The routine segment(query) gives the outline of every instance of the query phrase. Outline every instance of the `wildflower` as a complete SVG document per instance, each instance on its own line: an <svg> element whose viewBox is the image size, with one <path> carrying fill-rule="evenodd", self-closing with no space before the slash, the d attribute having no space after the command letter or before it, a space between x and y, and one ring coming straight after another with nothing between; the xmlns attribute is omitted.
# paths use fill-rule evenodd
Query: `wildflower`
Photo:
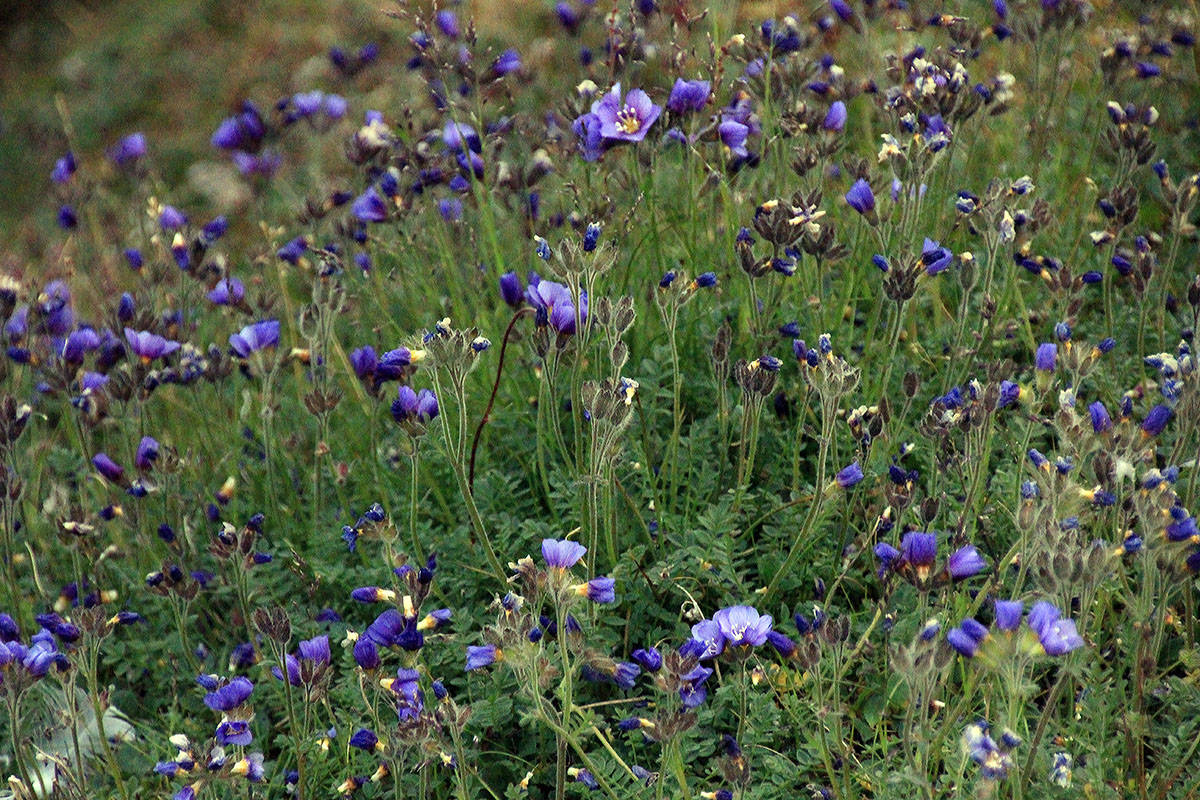
<svg viewBox="0 0 1200 800"><path fill-rule="evenodd" d="M212 689L204 698L205 705L214 710L225 712L229 711L243 704L249 697L253 690L253 684L246 678L238 676L218 687L214 685Z"/></svg>
<svg viewBox="0 0 1200 800"><path fill-rule="evenodd" d="M889 573L898 574L919 588L926 589L951 581L962 580L977 574L986 568L986 563L973 545L966 545L955 551L939 569L934 570L937 554L937 534L912 531L903 536L899 550L882 542L875 547L875 554L880 563L879 573L881 577Z"/></svg>
<svg viewBox="0 0 1200 800"><path fill-rule="evenodd" d="M1053 757L1053 761L1050 776L1050 781L1060 787L1067 788L1071 785L1073 760L1070 754L1063 752L1056 752Z"/></svg>
<svg viewBox="0 0 1200 800"><path fill-rule="evenodd" d="M839 471L835 477L835 481L838 486L843 489L849 489L863 480L864 475L858 461L855 461L850 464Z"/></svg>
<svg viewBox="0 0 1200 800"><path fill-rule="evenodd" d="M227 720L220 723L217 728L215 734L216 741L222 745L232 745L245 746L251 744L253 739L248 722L244 720Z"/></svg>
<svg viewBox="0 0 1200 800"><path fill-rule="evenodd" d="M349 746L362 750L370 752L384 749L383 743L378 738L374 732L366 728L360 728L352 734L348 742Z"/></svg>
<svg viewBox="0 0 1200 800"><path fill-rule="evenodd" d="M986 723L978 723L967 726L963 734L963 747L968 757L978 765L985 780L998 781L1005 779L1015 764L1009 752L1020 744L1020 739L1010 734L1002 737L1002 743L998 745L988 733Z"/></svg>
<svg viewBox="0 0 1200 800"><path fill-rule="evenodd" d="M547 566L553 569L564 570L569 569L579 562L586 553L588 549L577 542L565 540L544 539L541 548L542 554Z"/></svg>
<svg viewBox="0 0 1200 800"><path fill-rule="evenodd" d="M416 627L418 631L433 630L449 622L452 617L452 613L450 609L438 609L426 615L416 623Z"/></svg>
<svg viewBox="0 0 1200 800"><path fill-rule="evenodd" d="M559 333L565 336L576 333L576 321L577 307L569 289L564 285L551 281L541 280L535 285L531 285L527 291L526 296L539 312L539 320L547 323ZM578 313L581 321L586 321L588 308L587 295L581 291L579 298Z"/></svg>
<svg viewBox="0 0 1200 800"><path fill-rule="evenodd" d="M1097 401L1090 404L1088 408L1092 426L1095 433L1102 433L1112 429L1113 423L1111 418L1107 409L1101 401Z"/></svg>
<svg viewBox="0 0 1200 800"><path fill-rule="evenodd" d="M1148 436L1156 436L1161 433L1173 416L1173 412L1168 406L1160 404L1155 406L1147 415L1141 426L1143 433Z"/></svg>
<svg viewBox="0 0 1200 800"><path fill-rule="evenodd" d="M77 169L77 163L72 151L67 151L65 155L56 160L54 167L51 173L51 178L53 182L61 185L68 183Z"/></svg>
<svg viewBox="0 0 1200 800"><path fill-rule="evenodd" d="M207 294L209 301L216 305L231 306L241 304L245 294L245 286L240 280L230 277L220 279Z"/></svg>
<svg viewBox="0 0 1200 800"><path fill-rule="evenodd" d="M840 133L844 130L847 119L847 111L844 101L838 100L831 105L822 123L822 128L827 131Z"/></svg>
<svg viewBox="0 0 1200 800"><path fill-rule="evenodd" d="M925 269L926 274L932 276L947 269L953 263L953 252L942 246L936 241L925 238L920 263Z"/></svg>
<svg viewBox="0 0 1200 800"><path fill-rule="evenodd" d="M1002 631L1015 631L1021 623L1024 607L1022 602L1018 600L1008 601L996 600L994 606L994 614L996 627Z"/></svg>
<svg viewBox="0 0 1200 800"><path fill-rule="evenodd" d="M386 200L380 193L376 186L372 185L366 192L356 198L351 207L351 211L357 219L363 222L377 223L385 221L388 216L388 208Z"/></svg>
<svg viewBox="0 0 1200 800"><path fill-rule="evenodd" d="M703 703L707 696L707 691L704 684L714 671L702 665L698 665L680 678L682 684L679 689L679 695L684 706L689 709L697 707Z"/></svg>
<svg viewBox="0 0 1200 800"><path fill-rule="evenodd" d="M101 475L110 481L117 483L121 482L124 472L124 468L119 465L109 456L103 452L99 452L93 457L92 461L93 465Z"/></svg>
<svg viewBox="0 0 1200 800"><path fill-rule="evenodd" d="M723 642L722 646L739 647L757 647L765 644L773 623L773 618L769 615L760 615L754 607L740 605L719 610L714 615L712 620L716 625Z"/></svg>
<svg viewBox="0 0 1200 800"><path fill-rule="evenodd" d="M677 78L669 96L666 106L667 110L675 114L683 114L691 112L701 111L707 103L711 92L711 82L700 80L692 80L686 81L681 78Z"/></svg>
<svg viewBox="0 0 1200 800"><path fill-rule="evenodd" d="M121 139L109 151L109 158L118 166L126 168L147 154L146 136L142 133L138 132L129 135Z"/></svg>
<svg viewBox="0 0 1200 800"><path fill-rule="evenodd" d="M368 586L354 589L351 593L351 599L361 603L371 603L395 600L396 594L393 590L381 588L376 586Z"/></svg>
<svg viewBox="0 0 1200 800"><path fill-rule="evenodd" d="M521 304L524 298L524 289L521 283L520 277L514 272L509 272L502 275L499 280L499 285L501 296L505 303L514 308L518 308Z"/></svg>
<svg viewBox="0 0 1200 800"><path fill-rule="evenodd" d="M141 361L145 365L159 358L163 358L179 349L180 344L148 331L135 331L129 328L125 328L124 333L131 350Z"/></svg>
<svg viewBox="0 0 1200 800"><path fill-rule="evenodd" d="M873 226L879 221L875 211L875 199L872 189L866 180L860 178L853 185L850 190L846 193L845 198L850 207L867 218Z"/></svg>
<svg viewBox="0 0 1200 800"><path fill-rule="evenodd" d="M284 261L295 266L309 246L307 240L302 235L291 240L277 250L276 253L277 257Z"/></svg>
<svg viewBox="0 0 1200 800"><path fill-rule="evenodd" d="M969 658L974 657L979 647L989 636L987 628L972 618L965 618L959 626L949 631L946 638L948 644L960 653Z"/></svg>
<svg viewBox="0 0 1200 800"><path fill-rule="evenodd" d="M584 252L590 252L594 251L597 245L603 229L602 225L597 222L590 222L586 228L584 233L582 245Z"/></svg>
<svg viewBox="0 0 1200 800"><path fill-rule="evenodd" d="M234 354L242 358L248 358L251 354L276 345L280 337L280 323L276 320L262 320L243 327L240 332L229 336L229 343Z"/></svg>
<svg viewBox="0 0 1200 800"><path fill-rule="evenodd" d="M1032 607L1027 618L1028 625L1037 635L1039 643L1046 655L1054 656L1063 655L1076 649L1085 643L1078 634L1073 620L1060 618L1060 611L1050 603L1042 601Z"/></svg>
<svg viewBox="0 0 1200 800"><path fill-rule="evenodd" d="M438 401L434 393L428 389L421 389L418 393L405 384L398 388L398 397L392 404L391 409L393 417L396 421L402 423L412 419L425 424L439 415Z"/></svg>
<svg viewBox="0 0 1200 800"><path fill-rule="evenodd" d="M986 569L986 562L973 545L966 545L953 553L947 560L946 569L952 579L961 580L979 573Z"/></svg>
<svg viewBox="0 0 1200 800"><path fill-rule="evenodd" d="M491 75L497 78L505 76L515 72L521 69L522 63L518 51L510 48L502 52L494 61L491 68Z"/></svg>
<svg viewBox="0 0 1200 800"><path fill-rule="evenodd" d="M647 94L641 89L631 90L622 101L621 88L619 82L606 94L593 104L591 111L600 122L600 136L604 139L631 142L639 142L644 139L649 129L661 113L661 107L654 105Z"/></svg>
<svg viewBox="0 0 1200 800"><path fill-rule="evenodd" d="M1039 344L1035 354L1035 368L1040 371L1051 372L1055 370L1057 355L1057 345L1052 342L1048 342Z"/></svg>
<svg viewBox="0 0 1200 800"><path fill-rule="evenodd" d="M140 470L145 471L150 469L159 456L159 443L153 437L145 436L140 441L135 454L135 466Z"/></svg>
<svg viewBox="0 0 1200 800"><path fill-rule="evenodd" d="M606 604L615 602L614 579L606 577L597 577L577 587L576 591L581 595L598 604Z"/></svg>
<svg viewBox="0 0 1200 800"><path fill-rule="evenodd" d="M245 776L247 780L253 783L261 782L264 778L263 755L260 753L251 753L236 763L230 768L230 772L235 775Z"/></svg>
<svg viewBox="0 0 1200 800"><path fill-rule="evenodd" d="M691 633L693 637L680 648L680 652L685 655L693 656L702 661L714 658L723 652L725 644L725 638L716 620L704 620L692 626Z"/></svg>
<svg viewBox="0 0 1200 800"><path fill-rule="evenodd" d="M655 648L651 647L646 649L636 649L631 655L632 659L648 672L656 672L662 667L663 661L661 653Z"/></svg>
<svg viewBox="0 0 1200 800"><path fill-rule="evenodd" d="M503 659L503 652L494 645L489 644L481 646L468 646L467 651L467 658L465 671L471 671L485 667Z"/></svg>
<svg viewBox="0 0 1200 800"><path fill-rule="evenodd" d="M738 157L745 157L750 154L745 145L751 128L734 120L727 120L720 123L718 127L718 135L721 141L729 150L732 155Z"/></svg>

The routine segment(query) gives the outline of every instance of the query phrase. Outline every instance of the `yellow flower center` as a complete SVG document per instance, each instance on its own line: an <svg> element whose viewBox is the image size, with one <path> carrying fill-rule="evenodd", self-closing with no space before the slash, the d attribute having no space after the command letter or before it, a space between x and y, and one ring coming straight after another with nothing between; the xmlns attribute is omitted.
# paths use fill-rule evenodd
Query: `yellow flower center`
<svg viewBox="0 0 1200 800"><path fill-rule="evenodd" d="M617 114L616 121L616 127L623 132L627 134L633 134L637 133L642 124L641 120L636 110L627 105Z"/></svg>

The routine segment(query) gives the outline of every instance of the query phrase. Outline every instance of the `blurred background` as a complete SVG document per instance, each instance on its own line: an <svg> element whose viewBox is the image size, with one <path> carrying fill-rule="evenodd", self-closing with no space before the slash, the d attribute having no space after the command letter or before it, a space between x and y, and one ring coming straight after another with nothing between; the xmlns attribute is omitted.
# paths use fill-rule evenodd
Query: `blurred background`
<svg viewBox="0 0 1200 800"><path fill-rule="evenodd" d="M389 0L12 0L0 0L0 221L0 270L21 271L24 262L43 256L55 237L56 205L49 176L55 160L70 148L80 161L81 174L99 178L112 169L103 154L117 139L140 130L147 135L157 179L172 191L172 199L200 210L229 213L247 202L249 189L227 160L215 153L208 142L218 122L248 97L266 108L279 97L314 88L352 96L351 116L361 116L364 101L394 111L404 100L385 96L404 91L405 82L384 81L383 70L402 70L408 51L404 24L388 17ZM494 42L505 29L521 43L553 25L553 3L512 2L491 4L479 21L481 40ZM379 46L380 58L361 75L349 79L332 68L327 52L336 45L352 53L371 41ZM466 4L459 13L465 18L475 8Z"/></svg>

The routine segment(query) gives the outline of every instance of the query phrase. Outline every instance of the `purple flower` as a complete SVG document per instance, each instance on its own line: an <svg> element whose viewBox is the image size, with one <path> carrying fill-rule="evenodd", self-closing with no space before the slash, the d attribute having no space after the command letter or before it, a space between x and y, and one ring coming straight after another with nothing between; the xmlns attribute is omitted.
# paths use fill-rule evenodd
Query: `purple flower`
<svg viewBox="0 0 1200 800"><path fill-rule="evenodd" d="M1008 601L995 601L994 613L996 626L1000 631L1013 631L1017 629L1021 622L1024 607L1022 602L1018 600Z"/></svg>
<svg viewBox="0 0 1200 800"><path fill-rule="evenodd" d="M1101 433L1110 430L1113 426L1113 422L1105 405L1100 401L1094 401L1088 408L1093 429L1095 433Z"/></svg>
<svg viewBox="0 0 1200 800"><path fill-rule="evenodd" d="M129 135L120 140L109 152L110 159L119 166L126 167L147 154L146 136L142 133L138 132Z"/></svg>
<svg viewBox="0 0 1200 800"><path fill-rule="evenodd" d="M692 655L701 660L707 660L722 654L726 642L718 623L714 620L705 620L693 626L691 630L692 638L680 650L686 655Z"/></svg>
<svg viewBox="0 0 1200 800"><path fill-rule="evenodd" d="M880 542L875 547L873 552L880 563L879 572L880 578L885 573L893 569L893 567L901 558L901 552L891 545L885 542Z"/></svg>
<svg viewBox="0 0 1200 800"><path fill-rule="evenodd" d="M946 562L946 569L952 580L960 580L973 576L986 569L986 562L973 545L966 545L953 553Z"/></svg>
<svg viewBox="0 0 1200 800"><path fill-rule="evenodd" d="M82 362L87 353L97 349L102 342L99 336L92 328L82 328L69 334L63 342L59 353L62 359L69 364L77 364Z"/></svg>
<svg viewBox="0 0 1200 800"><path fill-rule="evenodd" d="M647 94L641 89L631 90L622 101L620 84L618 83L606 94L592 105L591 111L600 121L600 134L603 139L631 142L638 142L644 139L649 129L661 113L661 107L654 105Z"/></svg>
<svg viewBox="0 0 1200 800"><path fill-rule="evenodd" d="M873 217L875 210L875 199L872 189L867 181L860 178L853 185L850 190L846 193L845 198L850 207L864 216Z"/></svg>
<svg viewBox="0 0 1200 800"><path fill-rule="evenodd" d="M159 224L163 231L170 232L175 231L184 227L187 223L187 217L181 210L169 205L163 205L159 214Z"/></svg>
<svg viewBox="0 0 1200 800"><path fill-rule="evenodd" d="M159 443L153 437L145 436L140 440L135 456L135 464L138 469L145 471L150 469L159 456Z"/></svg>
<svg viewBox="0 0 1200 800"><path fill-rule="evenodd" d="M507 49L498 56L492 65L491 71L493 76L500 77L505 76L519 70L522 67L519 52L514 49Z"/></svg>
<svg viewBox="0 0 1200 800"><path fill-rule="evenodd" d="M840 470L835 477L836 484L843 489L847 489L852 487L863 480L864 474L857 460L849 465Z"/></svg>
<svg viewBox="0 0 1200 800"><path fill-rule="evenodd" d="M364 728L359 728L350 738L348 744L352 747L369 752L374 751L379 743L377 735L371 730Z"/></svg>
<svg viewBox="0 0 1200 800"><path fill-rule="evenodd" d="M601 133L602 121L596 113L587 113L575 119L571 128L579 140L582 158L588 162L594 162L602 156L606 148L605 141Z"/></svg>
<svg viewBox="0 0 1200 800"><path fill-rule="evenodd" d="M748 126L733 120L727 120L720 123L718 127L718 134L723 144L728 147L732 155L739 157L744 157L748 155L748 151L745 145L750 130Z"/></svg>
<svg viewBox="0 0 1200 800"><path fill-rule="evenodd" d="M348 108L347 100L338 94L330 94L325 96L323 105L326 117L331 120L337 120L342 119L346 115Z"/></svg>
<svg viewBox="0 0 1200 800"><path fill-rule="evenodd" d="M460 34L460 27L456 15L451 11L443 9L437 12L435 16L435 22L444 35L451 39L457 39Z"/></svg>
<svg viewBox="0 0 1200 800"><path fill-rule="evenodd" d="M916 569L920 575L923 571L926 575L936 560L937 538L935 533L915 532L908 532L901 540L901 550L904 561Z"/></svg>
<svg viewBox="0 0 1200 800"><path fill-rule="evenodd" d="M220 723L216 729L215 736L218 743L224 745L234 745L245 746L251 744L253 739L248 722L243 720L227 720Z"/></svg>
<svg viewBox="0 0 1200 800"><path fill-rule="evenodd" d="M180 344L148 331L135 331L126 327L123 332L132 352L140 359L143 364L148 364L156 359L164 357L179 349Z"/></svg>
<svg viewBox="0 0 1200 800"><path fill-rule="evenodd" d="M541 546L541 551L547 566L554 569L563 570L569 569L579 562L587 552L587 548L576 542L569 540L543 539Z"/></svg>
<svg viewBox="0 0 1200 800"><path fill-rule="evenodd" d="M1040 371L1050 372L1055 371L1057 355L1057 345L1052 342L1048 342L1039 344L1035 354L1035 368Z"/></svg>
<svg viewBox="0 0 1200 800"><path fill-rule="evenodd" d="M945 270L953 263L953 252L947 248L940 246L939 242L925 238L920 262L924 266L926 274L931 276Z"/></svg>
<svg viewBox="0 0 1200 800"><path fill-rule="evenodd" d="M505 303L511 307L516 308L520 306L524 298L524 290L520 278L516 272L509 272L502 275L499 280L499 284L501 296Z"/></svg>
<svg viewBox="0 0 1200 800"><path fill-rule="evenodd" d="M717 625L726 645L737 647L756 647L765 644L773 623L773 618L769 615L761 615L751 606L738 605L717 611L712 618Z"/></svg>
<svg viewBox="0 0 1200 800"><path fill-rule="evenodd" d="M822 128L828 131L840 133L844 130L847 119L847 110L844 102L839 100L833 103L830 108L822 123Z"/></svg>
<svg viewBox="0 0 1200 800"><path fill-rule="evenodd" d="M580 586L579 592L593 602L600 604L607 604L615 602L615 580L608 577L596 577Z"/></svg>
<svg viewBox="0 0 1200 800"><path fill-rule="evenodd" d="M68 183L77 169L77 163L72 151L67 151L65 155L56 160L51 176L53 182L62 185Z"/></svg>
<svg viewBox="0 0 1200 800"><path fill-rule="evenodd" d="M276 253L277 257L286 262L295 265L297 264L300 258L308 248L308 243L304 236L300 236L293 239L278 249Z"/></svg>
<svg viewBox="0 0 1200 800"><path fill-rule="evenodd" d="M239 676L233 678L226 684L206 694L204 698L205 705L214 710L226 712L238 707L248 699L253 690L253 684L247 678Z"/></svg>
<svg viewBox="0 0 1200 800"><path fill-rule="evenodd" d="M207 295L209 301L217 305L236 305L242 302L245 294L245 285L239 280L232 277L227 277L220 280Z"/></svg>
<svg viewBox="0 0 1200 800"><path fill-rule="evenodd" d="M422 423L430 421L438 416L439 410L437 399L433 392L428 389L422 389L417 393L410 387L405 385L399 387L397 399L393 403L391 409L393 417L397 422L402 423L413 419Z"/></svg>
<svg viewBox="0 0 1200 800"><path fill-rule="evenodd" d="M712 674L714 670L699 665L685 675L681 676L683 684L679 690L679 695L685 708L695 708L702 704L707 696L707 691L703 685Z"/></svg>
<svg viewBox="0 0 1200 800"><path fill-rule="evenodd" d="M247 358L253 353L276 345L280 337L280 323L276 320L263 320L244 327L240 332L229 337L229 343L234 353L241 358Z"/></svg>
<svg viewBox="0 0 1200 800"><path fill-rule="evenodd" d="M947 632L947 642L956 650L963 655L969 657L974 657L979 646L989 635L986 628L972 618L965 618L959 626Z"/></svg>
<svg viewBox="0 0 1200 800"><path fill-rule="evenodd" d="M101 475L110 481L117 483L121 481L123 475L124 469L109 456L103 452L99 452L93 457L92 461L93 465Z"/></svg>
<svg viewBox="0 0 1200 800"><path fill-rule="evenodd" d="M331 655L328 635L321 635L309 640L299 642L298 647L298 659L320 663L329 663Z"/></svg>
<svg viewBox="0 0 1200 800"><path fill-rule="evenodd" d="M535 285L531 284L526 294L529 301L544 315L544 319L560 334L571 335L576 332L576 306L570 291L566 286L552 281L541 280ZM587 295L581 292L579 307L579 316L582 321L587 319Z"/></svg>
<svg viewBox="0 0 1200 800"><path fill-rule="evenodd" d="M454 222L461 219L463 210L463 204L461 200L457 198L444 198L438 202L438 210L443 219L448 222Z"/></svg>
<svg viewBox="0 0 1200 800"><path fill-rule="evenodd" d="M351 207L353 215L361 221L377 223L386 220L388 216L388 207L386 202L375 186L371 186L366 192L356 198Z"/></svg>
<svg viewBox="0 0 1200 800"><path fill-rule="evenodd" d="M1074 620L1060 618L1060 611L1050 603L1043 601L1036 604L1029 612L1028 621L1030 627L1037 635L1043 650L1047 655L1054 656L1064 655L1084 645L1084 641L1078 634Z"/></svg>
<svg viewBox="0 0 1200 800"><path fill-rule="evenodd" d="M72 230L76 228L78 224L78 217L73 207L69 205L64 205L59 208L57 216L57 220L60 227L64 230Z"/></svg>
<svg viewBox="0 0 1200 800"><path fill-rule="evenodd" d="M709 81L697 80L690 80L686 81L681 78L677 78L671 91L666 106L667 110L675 114L681 114L703 110L708 101L711 91L711 85Z"/></svg>
<svg viewBox="0 0 1200 800"><path fill-rule="evenodd" d="M662 667L663 661L662 655L654 647L646 649L636 649L631 655L632 659L648 672L656 672Z"/></svg>
<svg viewBox="0 0 1200 800"><path fill-rule="evenodd" d="M481 646L468 646L467 651L467 659L465 667L465 671L470 671L488 666L503 658L503 653L495 645L489 644Z"/></svg>
<svg viewBox="0 0 1200 800"><path fill-rule="evenodd" d="M355 643L353 650L353 656L356 663L361 669L368 670L373 670L378 668L381 662L375 642L365 637L360 637Z"/></svg>
<svg viewBox="0 0 1200 800"><path fill-rule="evenodd" d="M260 782L264 779L265 773L263 763L264 756L260 753L251 753L246 756L234 764L230 769L231 774L245 776L248 781L254 783Z"/></svg>
<svg viewBox="0 0 1200 800"><path fill-rule="evenodd" d="M445 124L442 134L443 142L449 151L461 154L465 149L473 153L481 153L481 140L472 126L454 121L450 121Z"/></svg>
<svg viewBox="0 0 1200 800"><path fill-rule="evenodd" d="M1148 436L1155 436L1161 433L1173 416L1172 410L1166 405L1158 404L1147 415L1141 426L1143 433Z"/></svg>

